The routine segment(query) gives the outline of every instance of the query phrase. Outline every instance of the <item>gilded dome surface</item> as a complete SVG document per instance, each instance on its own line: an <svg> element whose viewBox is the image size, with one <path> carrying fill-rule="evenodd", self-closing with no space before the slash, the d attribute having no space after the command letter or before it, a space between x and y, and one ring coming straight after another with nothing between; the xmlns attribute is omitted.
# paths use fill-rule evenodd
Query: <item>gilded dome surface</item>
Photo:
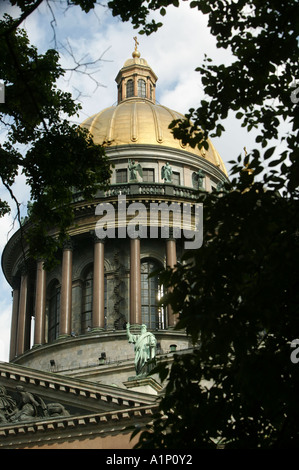
<svg viewBox="0 0 299 470"><path fill-rule="evenodd" d="M162 146L189 152L207 160L224 172L227 175L225 166L219 154L216 150L211 141L209 141L209 149L207 150L183 146L180 141L174 138L168 125L175 119L185 118L183 115L164 106L152 102L146 99L131 98L119 103L117 106L112 106L103 110L84 121L81 126L87 128L92 135L95 143L107 146L114 146L140 144Z"/></svg>

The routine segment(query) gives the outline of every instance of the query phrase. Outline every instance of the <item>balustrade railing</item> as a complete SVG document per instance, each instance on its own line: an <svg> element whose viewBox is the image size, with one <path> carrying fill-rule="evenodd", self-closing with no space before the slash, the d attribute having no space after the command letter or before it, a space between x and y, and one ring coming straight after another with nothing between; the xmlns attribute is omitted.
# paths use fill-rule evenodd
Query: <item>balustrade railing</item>
<svg viewBox="0 0 299 470"><path fill-rule="evenodd" d="M149 195L150 196L172 196L178 198L185 198L189 199L196 200L198 196L198 191L194 189L189 187L179 186L174 186L173 184L153 183L148 183L141 182L137 183L123 183L111 184L106 191L99 191L95 197L111 197L120 195L133 196ZM83 200L81 193L75 193L73 198L74 202L78 202Z"/></svg>

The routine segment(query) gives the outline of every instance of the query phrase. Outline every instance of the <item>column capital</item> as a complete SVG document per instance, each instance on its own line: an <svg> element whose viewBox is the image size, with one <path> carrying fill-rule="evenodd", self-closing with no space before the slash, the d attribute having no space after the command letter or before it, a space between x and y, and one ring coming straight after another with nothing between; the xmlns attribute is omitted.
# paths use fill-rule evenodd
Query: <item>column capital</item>
<svg viewBox="0 0 299 470"><path fill-rule="evenodd" d="M177 239L178 238L174 237L174 227L169 227L169 235L165 240L167 241L165 242L170 241L175 241L175 243Z"/></svg>
<svg viewBox="0 0 299 470"><path fill-rule="evenodd" d="M89 232L95 244L96 243L104 243L102 244L106 243L107 237L103 238L99 238L96 234L97 233L93 230L92 230Z"/></svg>
<svg viewBox="0 0 299 470"><path fill-rule="evenodd" d="M13 290L18 290L20 287L20 276L13 276L11 283L11 286Z"/></svg>
<svg viewBox="0 0 299 470"><path fill-rule="evenodd" d="M73 241L70 237L64 241L63 244L62 248L64 252L66 250L73 251L74 246L74 242Z"/></svg>
<svg viewBox="0 0 299 470"><path fill-rule="evenodd" d="M19 269L21 276L23 276L27 275L29 271L28 267L26 263L22 263L19 268Z"/></svg>
<svg viewBox="0 0 299 470"><path fill-rule="evenodd" d="M36 261L36 268L39 269L41 267L43 271L46 271L45 266L44 268L45 260L44 258L38 258Z"/></svg>

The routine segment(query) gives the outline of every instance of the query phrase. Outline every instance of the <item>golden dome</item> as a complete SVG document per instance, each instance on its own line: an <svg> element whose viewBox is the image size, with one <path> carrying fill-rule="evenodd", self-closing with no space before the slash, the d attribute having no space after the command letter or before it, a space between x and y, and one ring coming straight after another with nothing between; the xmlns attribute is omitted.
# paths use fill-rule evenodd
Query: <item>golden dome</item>
<svg viewBox="0 0 299 470"><path fill-rule="evenodd" d="M209 150L193 148L187 145L183 146L180 141L174 138L168 125L175 119L185 118L183 115L164 106L156 104L149 100L145 99L131 98L121 102L116 106L109 107L92 116L83 122L81 126L87 128L92 135L95 143L107 146L116 146L137 144L162 146L189 152L207 160L224 172L227 175L224 163L209 139Z"/></svg>

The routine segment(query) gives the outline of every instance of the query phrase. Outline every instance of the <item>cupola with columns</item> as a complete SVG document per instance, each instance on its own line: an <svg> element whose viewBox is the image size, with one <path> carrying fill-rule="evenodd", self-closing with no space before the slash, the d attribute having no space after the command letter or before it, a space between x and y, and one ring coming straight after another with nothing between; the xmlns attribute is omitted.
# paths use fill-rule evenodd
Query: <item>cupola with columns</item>
<svg viewBox="0 0 299 470"><path fill-rule="evenodd" d="M138 42L135 36L135 49L132 54L132 59L127 59L119 72L115 80L117 84L118 92L118 104L125 100L132 98L137 98L147 99L154 103L155 103L155 93L156 83L158 78L150 67L145 59L141 58L141 55L137 48Z"/></svg>

